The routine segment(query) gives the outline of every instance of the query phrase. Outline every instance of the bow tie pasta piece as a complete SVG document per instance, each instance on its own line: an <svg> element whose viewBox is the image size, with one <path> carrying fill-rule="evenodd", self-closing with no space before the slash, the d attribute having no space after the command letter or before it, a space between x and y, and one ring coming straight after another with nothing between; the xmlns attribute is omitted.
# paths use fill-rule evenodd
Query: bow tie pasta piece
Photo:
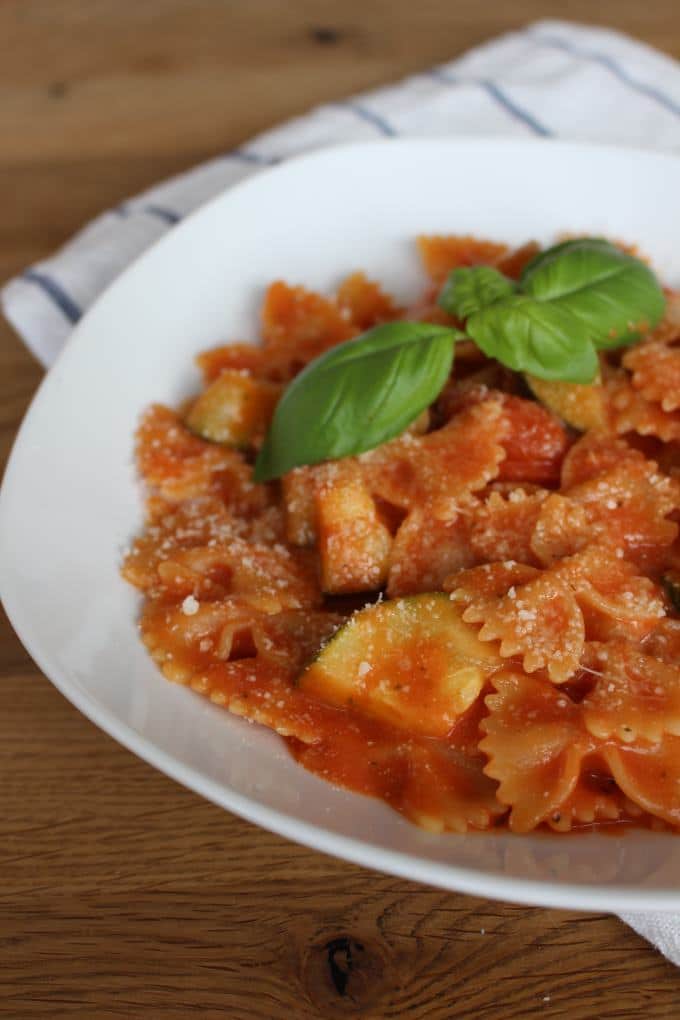
<svg viewBox="0 0 680 1020"><path fill-rule="evenodd" d="M122 573L126 580L142 590L148 590L159 584L158 567L160 563L170 558L179 550L220 543L225 544L237 537L244 537L244 522L227 511L222 501L212 496L205 496L176 505L160 499L149 500L146 531L135 538L125 558ZM277 530L274 541L282 536Z"/></svg>
<svg viewBox="0 0 680 1020"><path fill-rule="evenodd" d="M619 637L642 639L654 630L665 613L661 589L647 577L639 575L635 567L617 554L618 550L606 545L589 545L578 553L563 560L549 571L573 589L584 618L588 637L594 640L607 640Z"/></svg>
<svg viewBox="0 0 680 1020"><path fill-rule="evenodd" d="M643 639L652 632L665 612L661 589L651 579L621 570L617 573L613 570L577 587L577 600L584 616L588 636L594 640L605 641L620 638ZM625 561L618 560L618 564L625 568Z"/></svg>
<svg viewBox="0 0 680 1020"><path fill-rule="evenodd" d="M612 823L624 816L628 818L642 815L642 810L628 799L618 787L605 763L594 756L588 755L582 762L578 780L572 792L555 812L546 819L548 826L556 832L568 832L575 826L591 825L599 822Z"/></svg>
<svg viewBox="0 0 680 1020"><path fill-rule="evenodd" d="M327 350L355 336L359 332L335 301L310 291L300 286L295 287L277 280L267 290L261 312L263 348L268 377L274 380L288 381L306 364Z"/></svg>
<svg viewBox="0 0 680 1020"><path fill-rule="evenodd" d="M661 474L653 462L628 460L598 476L569 489L566 495L584 508L593 541L604 540L619 547L626 557L644 569L651 570L663 563L668 549L678 536L678 524L667 517L680 506L680 480Z"/></svg>
<svg viewBox="0 0 680 1020"><path fill-rule="evenodd" d="M392 545L389 562L387 593L390 598L405 595L439 590L447 576L453 571L472 564L474 560L469 542L470 520L470 509L465 504L457 505L447 501L445 506L429 505L413 508L399 527Z"/></svg>
<svg viewBox="0 0 680 1020"><path fill-rule="evenodd" d="M444 737L460 717L477 699L487 678L501 664L495 649L479 641L474 629L462 621L460 611L444 593L418 595L379 603L357 612L322 650L317 658L299 677L299 687L309 695L339 707L348 706L359 712L420 735Z"/></svg>
<svg viewBox="0 0 680 1020"><path fill-rule="evenodd" d="M501 441L506 455L499 467L498 476L500 480L520 483L553 484L559 480L562 461L570 445L570 438L562 423L549 411L537 403L493 387L494 376L502 375L493 363L472 377L456 381L454 376L437 402L439 410L448 419L475 405L500 404L505 428ZM506 383L510 387L514 384L511 377ZM476 384L471 380L480 378Z"/></svg>
<svg viewBox="0 0 680 1020"><path fill-rule="evenodd" d="M671 346L658 342L651 342L638 345L624 354L623 365L632 372L632 384L646 401L660 405L662 411L671 413L680 409L680 346Z"/></svg>
<svg viewBox="0 0 680 1020"><path fill-rule="evenodd" d="M237 451L199 438L186 428L178 414L160 405L154 405L144 414L137 432L136 457L138 469L146 484L170 503L211 495L221 498L233 513L248 515L259 511L272 501L267 487L253 483L251 468Z"/></svg>
<svg viewBox="0 0 680 1020"><path fill-rule="evenodd" d="M483 641L500 641L500 655L504 658L521 656L524 669L529 673L546 667L551 682L563 683L573 676L578 667L585 640L585 631L582 613L570 588L549 572L545 573L518 587L513 587L493 605L470 606L463 612L463 621L471 623L482 623L478 637Z"/></svg>
<svg viewBox="0 0 680 1020"><path fill-rule="evenodd" d="M642 393L634 387L626 374L622 373L617 377L611 380L609 386L609 416L615 432L620 435L631 432L635 432L643 436L654 436L666 442L680 440L680 411L665 411L660 404L646 400Z"/></svg>
<svg viewBox="0 0 680 1020"><path fill-rule="evenodd" d="M522 585L539 576L540 571L531 566L513 561L506 561L490 563L455 572L445 579L444 590L451 592L450 599L466 608L470 607L476 613L482 613L495 606L499 598L507 594L511 588Z"/></svg>
<svg viewBox="0 0 680 1020"><path fill-rule="evenodd" d="M563 496L582 506L583 519L578 526L579 541L582 535L589 533L591 540L603 539L621 548L624 555L646 569L654 569L665 557L678 532L677 524L668 517L680 507L680 481L661 472L655 461L646 458L623 441L602 432L594 432L582 437L567 454L562 469Z"/></svg>
<svg viewBox="0 0 680 1020"><path fill-rule="evenodd" d="M284 609L313 608L320 605L321 599L313 559L308 556L294 558L285 546L250 543L240 539L234 539L228 543L179 551L158 566L158 575L165 594L180 599L190 594L208 600L230 595L247 597L266 612L273 613Z"/></svg>
<svg viewBox="0 0 680 1020"><path fill-rule="evenodd" d="M343 281L337 291L336 300L342 314L361 332L365 331L379 324L401 317L402 311L390 296L383 291L379 284L370 280L361 272L356 272Z"/></svg>
<svg viewBox="0 0 680 1020"><path fill-rule="evenodd" d="M143 641L168 678L176 682L186 683L215 660L223 662L259 656L288 664L294 675L309 658L316 654L323 641L333 634L343 619L340 615L307 610L287 610L273 613L267 601L255 596L242 595L202 602L189 595L179 604L169 604L164 598L147 600L140 622L140 630Z"/></svg>
<svg viewBox="0 0 680 1020"><path fill-rule="evenodd" d="M524 268L541 250L536 242L530 241L514 249L510 249L507 245L469 235L422 235L417 238L418 251L425 270L435 285L435 293L453 270L457 268L483 265L494 266L502 273L512 279L519 279Z"/></svg>
<svg viewBox="0 0 680 1020"><path fill-rule="evenodd" d="M505 455L502 442L506 427L499 401L491 400L465 409L443 428L420 436L405 434L358 457L369 491L398 508L409 509L443 498L460 499L469 493L481 489L498 474L499 466Z"/></svg>
<svg viewBox="0 0 680 1020"><path fill-rule="evenodd" d="M680 666L665 663L646 654L635 645L625 641L612 641L605 644L595 643L588 646L587 663L597 675L597 682L581 703L585 727L600 740L615 739L627 744L640 740L658 742L665 733L680 737Z"/></svg>
<svg viewBox="0 0 680 1020"><path fill-rule="evenodd" d="M289 669L273 661L259 661L246 658L221 664L213 662L208 668L191 680L190 685L195 692L207 698L214 704L242 718L269 728L283 737L296 739L309 745L317 741L320 733L337 725L337 711L306 697L292 685Z"/></svg>
<svg viewBox="0 0 680 1020"><path fill-rule="evenodd" d="M445 588L452 591L451 599L464 606L463 621L480 624L479 636L482 641L499 640L501 657L522 656L524 669L530 673L545 667L552 682L561 683L570 679L578 668L586 637L606 639L627 633L643 637L655 628L664 612L660 588L647 578L637 575L634 567L618 557L609 547L587 546L584 550L541 572L527 565L519 565L509 561L477 567L454 574L445 580Z"/></svg>
<svg viewBox="0 0 680 1020"><path fill-rule="evenodd" d="M135 539L125 559L122 571L124 578L137 587L152 594L185 595L192 592L211 598L220 597L228 590L223 584L224 574L218 566L217 574L222 574L221 580L210 569L208 576L197 575L191 561L182 562L182 557L192 550L198 558L194 565L199 566L200 555L208 555L208 568L215 550L225 550L241 543L254 543L256 547L281 549L284 536L283 518L279 507L269 506L245 520L231 515L221 500L209 496L174 505L161 500L150 501L153 505L145 533ZM174 573L165 564L173 560L179 569ZM301 578L296 565L292 567L293 574ZM304 577L310 578L308 566L306 573L302 562Z"/></svg>
<svg viewBox="0 0 680 1020"><path fill-rule="evenodd" d="M586 509L580 504L558 493L551 493L541 504L529 545L536 561L545 567L549 567L560 560L575 553L592 541L592 527Z"/></svg>
<svg viewBox="0 0 680 1020"><path fill-rule="evenodd" d="M225 370L241 372L253 377L263 379L267 378L266 363L262 347L246 343L229 343L200 352L195 358L196 365L200 370L206 385L212 383Z"/></svg>
<svg viewBox="0 0 680 1020"><path fill-rule="evenodd" d="M467 235L422 235L417 238L418 249L426 272L438 287L444 282L452 270L461 267L484 265L495 265L509 253L508 245Z"/></svg>
<svg viewBox="0 0 680 1020"><path fill-rule="evenodd" d="M261 612L246 600L233 598L211 603L200 603L177 607L151 601L147 603L140 626L144 642L168 679L188 686L214 703L250 720L268 726L283 735L309 742L318 739L319 733L337 725L332 709L309 698L295 686L294 679L302 666L334 632L343 620L336 614L299 610L271 615Z"/></svg>
<svg viewBox="0 0 680 1020"><path fill-rule="evenodd" d="M561 486L564 491L595 478L624 463L644 463L645 459L643 454L605 429L599 430L593 429L578 439L567 453L562 464L561 479Z"/></svg>
<svg viewBox="0 0 680 1020"><path fill-rule="evenodd" d="M452 831L462 833L471 828L486 829L491 826L493 819L505 814L507 809L496 797L497 784L483 772L483 760L477 757L470 758L443 744L434 743L430 746L414 744L409 755L409 767L404 787L399 792L400 810L422 828L432 832Z"/></svg>
<svg viewBox="0 0 680 1020"><path fill-rule="evenodd" d="M251 605L248 600L233 598L200 602L192 596L179 604L166 602L164 598L147 600L140 622L141 637L152 656L158 663L168 679L178 683L188 683L212 662L216 653L228 660L232 652L250 651L252 647L252 626L263 614L262 610Z"/></svg>
<svg viewBox="0 0 680 1020"><path fill-rule="evenodd" d="M603 748L602 753L618 785L628 798L646 811L676 827L680 826L680 737L667 735L658 743L650 747L610 744Z"/></svg>
<svg viewBox="0 0 680 1020"><path fill-rule="evenodd" d="M559 815L578 782L582 760L592 747L592 739L583 728L578 707L563 693L545 681L514 672L502 672L494 676L491 682L496 691L485 698L490 713L479 725L485 735L479 746L489 759L485 772L500 783L496 797L511 808L509 827L516 832L528 832L552 817Z"/></svg>
<svg viewBox="0 0 680 1020"><path fill-rule="evenodd" d="M472 516L469 539L470 548L477 562L488 562L496 560L511 560L536 566L541 564L532 549L532 540L543 505L548 493L545 489L529 495L519 488L504 496L497 492L491 492L485 502L475 507Z"/></svg>
<svg viewBox="0 0 680 1020"><path fill-rule="evenodd" d="M511 250L504 255L495 263L495 267L502 273L513 280L519 280L524 269L528 264L541 250L537 242L533 241L529 241L516 248Z"/></svg>
<svg viewBox="0 0 680 1020"><path fill-rule="evenodd" d="M479 755L470 756L462 752L456 745L410 735L368 718L355 717L343 727L341 748L337 744L331 731L323 740L305 743L294 741L289 745L297 760L308 769L333 782L381 799L421 827L433 832L452 831L462 833L471 828L486 829L508 809L495 798L497 783L483 773L484 758Z"/></svg>
<svg viewBox="0 0 680 1020"><path fill-rule="evenodd" d="M253 644L256 654L262 661L269 660L286 665L295 680L301 669L316 657L323 647L346 621L346 617L336 612L305 610L291 610L260 617L253 629Z"/></svg>

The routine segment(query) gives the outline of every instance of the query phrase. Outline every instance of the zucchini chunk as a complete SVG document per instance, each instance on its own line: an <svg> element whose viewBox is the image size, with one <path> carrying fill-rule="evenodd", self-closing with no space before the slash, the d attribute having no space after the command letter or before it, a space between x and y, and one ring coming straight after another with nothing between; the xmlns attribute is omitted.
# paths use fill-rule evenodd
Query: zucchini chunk
<svg viewBox="0 0 680 1020"><path fill-rule="evenodd" d="M284 475L281 480L282 496L285 507L286 537L290 544L304 547L314 545L317 537L315 499L316 481L319 471L313 466L299 466Z"/></svg>
<svg viewBox="0 0 680 1020"><path fill-rule="evenodd" d="M194 402L185 418L185 423L190 430L209 441L242 449L252 446L255 439L263 437L270 422L281 391L281 386L267 381L256 379L244 372L228 369L223 371Z"/></svg>
<svg viewBox="0 0 680 1020"><path fill-rule="evenodd" d="M580 431L606 426L607 422L606 414L605 393L599 377L593 382L588 384L578 384L560 381L548 381L526 374L525 381L534 395L546 408L554 413L568 425Z"/></svg>
<svg viewBox="0 0 680 1020"><path fill-rule="evenodd" d="M487 677L500 666L501 660L494 643L482 642L477 637L477 628L462 621L463 607L457 606L445 593L427 593L378 603L358 611L324 647L315 661L308 666L299 679L301 689L318 699L339 707L350 707L413 733L441 738L447 734L460 715L468 709L479 695Z"/></svg>
<svg viewBox="0 0 680 1020"><path fill-rule="evenodd" d="M329 594L346 594L379 590L386 583L392 538L389 531L379 518L375 503L362 478L358 466L345 460L342 464L327 465L327 474L322 474L317 486L314 498L316 514L317 542L320 560L322 590Z"/></svg>

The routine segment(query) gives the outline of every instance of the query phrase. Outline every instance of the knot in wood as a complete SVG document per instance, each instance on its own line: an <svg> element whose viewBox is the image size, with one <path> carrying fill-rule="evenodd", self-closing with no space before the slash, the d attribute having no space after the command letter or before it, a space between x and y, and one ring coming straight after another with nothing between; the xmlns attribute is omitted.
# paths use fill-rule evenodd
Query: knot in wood
<svg viewBox="0 0 680 1020"><path fill-rule="evenodd" d="M311 35L314 40L321 45L334 45L341 41L341 32L335 28L328 26L319 26L311 29Z"/></svg>
<svg viewBox="0 0 680 1020"><path fill-rule="evenodd" d="M374 1005L384 992L387 984L387 967L383 953L376 947L361 939L345 934L341 934L311 947L304 964L303 980L310 998L327 1019L363 1013L367 1007Z"/></svg>

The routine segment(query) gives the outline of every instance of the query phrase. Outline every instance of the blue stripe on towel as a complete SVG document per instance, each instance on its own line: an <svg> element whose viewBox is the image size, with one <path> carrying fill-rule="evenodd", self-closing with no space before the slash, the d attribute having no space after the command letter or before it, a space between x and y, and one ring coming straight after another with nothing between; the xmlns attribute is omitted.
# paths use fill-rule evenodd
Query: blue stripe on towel
<svg viewBox="0 0 680 1020"><path fill-rule="evenodd" d="M554 133L531 114L516 103L493 81L489 79L471 79L461 78L443 69L435 68L425 73L435 79L452 86L465 85L473 85L483 88L492 99L510 115L515 119L525 124L535 134L542 137L551 137Z"/></svg>
<svg viewBox="0 0 680 1020"><path fill-rule="evenodd" d="M378 130L382 134L388 137L395 137L398 133L388 121L383 117L367 107L352 100L331 102L327 104L329 106L349 110Z"/></svg>
<svg viewBox="0 0 680 1020"><path fill-rule="evenodd" d="M661 105L675 115L680 117L680 104L657 88L635 79L616 61L606 54L584 49L558 37L545 35L538 33L529 33L529 37L537 43L560 49L572 55L601 65L627 86Z"/></svg>
<svg viewBox="0 0 680 1020"><path fill-rule="evenodd" d="M479 83L495 101L516 119L527 125L536 135L549 138L554 133L532 115L512 101L505 92L502 91L497 84L490 80L481 80Z"/></svg>
<svg viewBox="0 0 680 1020"><path fill-rule="evenodd" d="M78 305L54 278L47 274L34 269L27 269L22 275L23 279L34 284L42 290L62 312L70 322L75 324L82 317L82 311Z"/></svg>
<svg viewBox="0 0 680 1020"><path fill-rule="evenodd" d="M140 210L154 216L170 225L174 225L182 219L181 215L173 210L154 204L147 204L139 208Z"/></svg>
<svg viewBox="0 0 680 1020"><path fill-rule="evenodd" d="M111 209L111 212L123 218L136 214L144 214L151 215L169 225L174 225L179 222L183 218L181 214L167 207L154 204L147 204L134 206L127 203L123 203Z"/></svg>
<svg viewBox="0 0 680 1020"><path fill-rule="evenodd" d="M221 158L228 159L236 159L256 165L261 166L274 166L281 162L283 158L276 156L269 156L258 153L251 150L237 148L223 154Z"/></svg>

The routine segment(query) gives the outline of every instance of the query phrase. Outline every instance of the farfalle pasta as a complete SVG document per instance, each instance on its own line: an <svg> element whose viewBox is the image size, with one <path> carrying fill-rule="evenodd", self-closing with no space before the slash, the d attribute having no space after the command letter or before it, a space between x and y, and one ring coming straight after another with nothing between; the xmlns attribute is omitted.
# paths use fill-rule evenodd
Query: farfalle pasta
<svg viewBox="0 0 680 1020"><path fill-rule="evenodd" d="M261 344L223 344L197 356L203 390L179 410L153 405L143 415L136 435L136 463L147 490L147 523L126 554L122 575L141 592L140 637L165 676L239 716L277 732L301 766L336 784L377 798L433 833L505 828L518 833L632 825L677 829L680 817L680 298L668 291L665 318L620 349L599 348L589 382L542 378L503 365L465 332L467 323L437 298L441 287L460 267L491 267L508 295L542 254L534 241L517 248L471 237L435 236L417 241L428 281L420 298L409 307L359 271L347 277L330 297L279 281L268 286L261 309ZM254 481L253 467L286 392L319 357L384 324L424 321L457 336L455 358L438 393L397 436L318 463L299 462L278 480Z"/></svg>

